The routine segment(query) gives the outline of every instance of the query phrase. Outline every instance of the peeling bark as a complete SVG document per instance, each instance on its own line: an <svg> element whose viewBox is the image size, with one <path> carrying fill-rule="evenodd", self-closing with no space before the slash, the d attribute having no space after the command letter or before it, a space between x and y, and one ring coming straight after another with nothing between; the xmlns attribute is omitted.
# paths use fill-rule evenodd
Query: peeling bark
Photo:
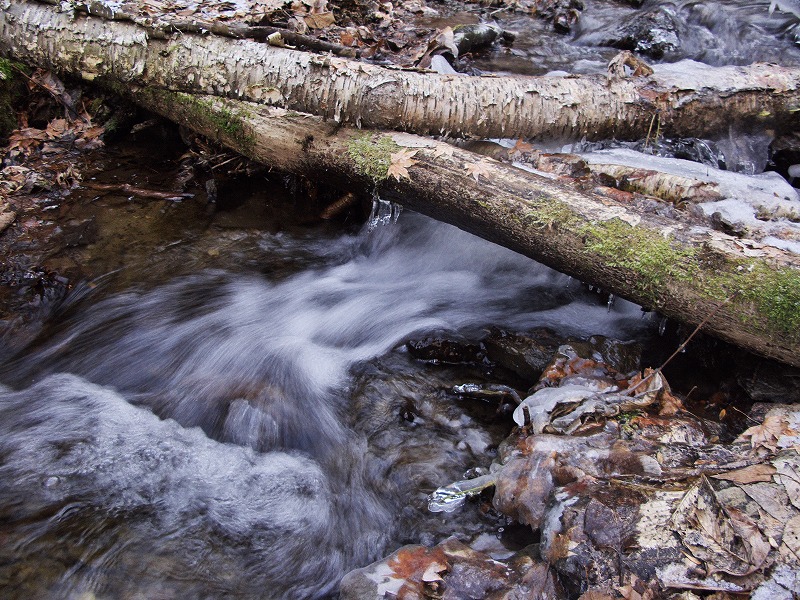
<svg viewBox="0 0 800 600"><path fill-rule="evenodd" d="M798 125L796 109L800 106L800 70L760 64L743 67L723 67L658 65L653 75L627 78L618 76L520 77L466 77L386 68L329 56L322 56L241 40L186 34L167 39L153 39L145 29L129 22L110 21L35 3L11 1L0 15L0 50L23 61L83 75L87 79L105 75L131 86L154 86L172 90L231 97L315 114L342 124L458 136L548 138L640 138L657 125L663 135L706 136L726 129L737 119L790 128Z"/></svg>

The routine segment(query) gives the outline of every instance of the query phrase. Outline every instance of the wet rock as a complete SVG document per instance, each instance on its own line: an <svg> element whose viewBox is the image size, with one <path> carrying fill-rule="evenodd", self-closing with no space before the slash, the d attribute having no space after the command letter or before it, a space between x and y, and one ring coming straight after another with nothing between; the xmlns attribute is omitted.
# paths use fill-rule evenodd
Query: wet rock
<svg viewBox="0 0 800 600"><path fill-rule="evenodd" d="M754 402L769 402L796 403L800 402L800 369L765 361L761 361L754 369L749 365L743 365L737 373L737 381Z"/></svg>
<svg viewBox="0 0 800 600"><path fill-rule="evenodd" d="M524 379L532 382L537 380L552 358L561 341L554 332L543 328L526 334L514 333L499 329L493 329L488 337L483 340L487 357L493 362L517 374Z"/></svg>
<svg viewBox="0 0 800 600"><path fill-rule="evenodd" d="M471 52L478 52L490 46L496 41L501 40L506 43L512 43L516 36L514 32L504 30L495 24L489 23L483 23L479 24L458 25L453 28L453 42L458 50L459 56Z"/></svg>
<svg viewBox="0 0 800 600"><path fill-rule="evenodd" d="M641 347L635 342L622 342L601 336L593 336L585 341L572 341L559 347L551 362L547 365L534 389L539 389L572 383L589 386L589 380L594 381L592 385L596 391L619 389L627 387L629 378L634 376L638 371L641 353Z"/></svg>
<svg viewBox="0 0 800 600"><path fill-rule="evenodd" d="M62 237L64 245L68 247L86 246L97 241L98 237L98 228L95 217L80 220L76 219L68 221L62 228Z"/></svg>
<svg viewBox="0 0 800 600"><path fill-rule="evenodd" d="M480 362L482 355L480 345L459 339L438 336L436 337L428 337L418 340L409 340L406 345L410 355L414 358L432 363L461 364Z"/></svg>
<svg viewBox="0 0 800 600"><path fill-rule="evenodd" d="M678 50L681 44L680 33L681 24L673 6L660 6L646 12L637 13L627 20L623 21L618 31L605 41L606 45L625 50L633 51L655 59L659 59Z"/></svg>

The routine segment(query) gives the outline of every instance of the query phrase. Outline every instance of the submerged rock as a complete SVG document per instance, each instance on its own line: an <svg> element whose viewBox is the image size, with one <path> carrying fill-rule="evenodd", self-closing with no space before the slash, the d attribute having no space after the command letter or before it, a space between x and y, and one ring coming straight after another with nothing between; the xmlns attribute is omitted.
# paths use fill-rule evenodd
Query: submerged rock
<svg viewBox="0 0 800 600"><path fill-rule="evenodd" d="M430 336L417 340L409 340L406 345L410 355L416 359L434 363L455 364L473 363L481 361L481 349L479 345L465 340L442 336Z"/></svg>
<svg viewBox="0 0 800 600"><path fill-rule="evenodd" d="M553 354L561 342L554 332L547 329L539 329L525 334L510 332L499 329L493 329L490 334L483 341L487 357L494 363L515 373L524 379L532 382L537 380L552 358Z"/></svg>
<svg viewBox="0 0 800 600"><path fill-rule="evenodd" d="M660 59L669 54L678 51L681 43L680 34L681 22L672 6L659 6L651 10L635 14L630 18L622 22L620 28L605 41L607 45L624 50L634 51L654 59Z"/></svg>

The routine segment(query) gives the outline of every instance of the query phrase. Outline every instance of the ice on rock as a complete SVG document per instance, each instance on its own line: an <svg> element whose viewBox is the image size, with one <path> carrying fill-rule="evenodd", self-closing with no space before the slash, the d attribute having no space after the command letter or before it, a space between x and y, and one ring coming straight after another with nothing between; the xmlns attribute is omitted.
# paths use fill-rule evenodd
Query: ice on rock
<svg viewBox="0 0 800 600"><path fill-rule="evenodd" d="M800 20L800 1L796 0L772 0L769 7L769 14L772 15L777 8L780 12L792 14Z"/></svg>
<svg viewBox="0 0 800 600"><path fill-rule="evenodd" d="M793 240L800 240L800 223L794 222L800 215L800 197L795 189L785 179L775 172L766 172L755 175L748 175L717 169L687 160L654 156L622 148L601 150L580 154L590 164L618 164L637 168L654 170L716 184L723 200L701 203L696 206L709 219L717 213L716 218L746 232L747 236L764 244L796 252L798 243Z"/></svg>
<svg viewBox="0 0 800 600"><path fill-rule="evenodd" d="M584 386L572 385L566 385L556 388L544 388L527 397L515 410L512 417L518 426L525 425L525 413L527 409L534 433L541 433L550 420L550 413L557 404L564 403L577 403L597 392Z"/></svg>
<svg viewBox="0 0 800 600"><path fill-rule="evenodd" d="M787 250L796 254L800 254L800 241L780 239L780 238L769 236L761 240L763 244L786 250Z"/></svg>

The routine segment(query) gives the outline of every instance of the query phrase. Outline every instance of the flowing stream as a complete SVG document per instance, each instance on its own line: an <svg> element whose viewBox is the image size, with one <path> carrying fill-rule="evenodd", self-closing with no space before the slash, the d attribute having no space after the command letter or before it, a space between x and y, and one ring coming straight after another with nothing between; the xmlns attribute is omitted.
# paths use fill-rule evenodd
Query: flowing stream
<svg viewBox="0 0 800 600"><path fill-rule="evenodd" d="M462 478L466 469L488 466L512 421L477 403L458 400L448 389L467 381L490 381L491 373L477 366L428 366L411 359L403 343L436 332L478 341L492 325L519 331L548 326L562 337L597 335L645 341L659 324L628 302L611 305L579 283L507 250L407 211L395 223L383 218L353 233L320 228L285 232L234 226L174 242L177 260L167 264L149 246L118 260L140 264L135 278L119 273L111 286L103 278L76 289L32 341L6 360L0 371L0 587L8 598L312 598L333 595L342 575L407 543L434 543L454 533L467 538L486 530L501 534L510 527L504 518L468 508L453 514L427 512L426 496L437 487ZM686 21L684 56L719 63L765 59L775 48L786 62L798 62L793 33L798 15L781 10L770 16L765 2L682 2L669 5ZM544 56L540 45L520 38L511 56L493 56L494 66L509 70L545 71L571 65L578 71L598 70L610 51L593 47L610 22L632 13L623 3L589 3L581 27Z"/></svg>
<svg viewBox="0 0 800 600"><path fill-rule="evenodd" d="M21 391L5 393L0 404L0 506L4 539L0 577L32 596L62 598L90 592L111 597L218 597L227 593L249 597L268 586L276 597L310 597L331 593L344 571L376 559L399 542L434 541L438 527L425 512L424 495L474 466L487 466L499 437L441 390L460 382L459 374L421 370L397 345L418 334L446 331L476 338L487 324L523 330L546 325L574 335L603 334L627 338L649 327L638 308L619 301L612 310L577 282L511 252L420 216L405 212L397 225L367 226L359 233L304 247L324 250L319 263L282 278L216 269L187 275L149 289L110 294L79 294L41 341L2 369L2 381ZM277 234L263 238L265 255L293 251ZM415 404L413 423L398 416L407 403ZM453 528L437 517L444 536Z"/></svg>

